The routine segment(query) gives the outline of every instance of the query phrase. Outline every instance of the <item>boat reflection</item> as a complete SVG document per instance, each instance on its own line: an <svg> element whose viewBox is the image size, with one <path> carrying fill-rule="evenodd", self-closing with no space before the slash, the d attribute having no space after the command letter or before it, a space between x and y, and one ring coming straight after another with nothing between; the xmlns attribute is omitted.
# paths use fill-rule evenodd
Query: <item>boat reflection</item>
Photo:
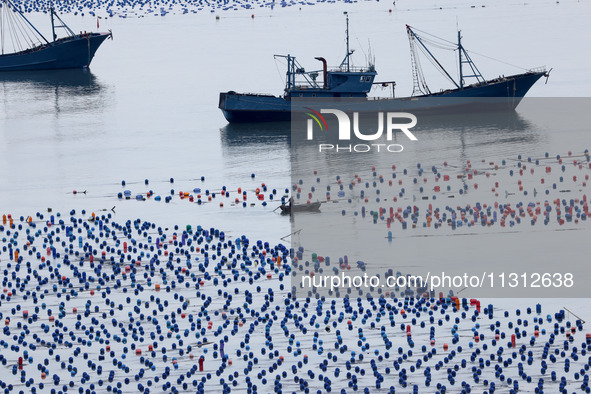
<svg viewBox="0 0 591 394"><path fill-rule="evenodd" d="M31 102L53 104L53 108L47 110L55 112L56 115L64 111L71 111L84 113L102 111L108 103L104 98L104 88L93 73L86 69L73 69L69 70L53 70L29 72L25 71L4 72L0 74L0 94L7 96L13 96L14 92L18 92L18 101L13 98L5 100L6 104L11 102L15 105Z"/></svg>
<svg viewBox="0 0 591 394"><path fill-rule="evenodd" d="M89 69L74 69L70 70L53 70L29 72L27 71L19 71L0 73L0 85L6 88L21 89L36 89L41 90L60 89L70 94L87 95L97 93L102 88L94 74Z"/></svg>
<svg viewBox="0 0 591 394"><path fill-rule="evenodd" d="M228 147L233 146L256 145L271 145L289 147L291 126L290 122L266 122L264 123L229 123L220 129L221 135L221 140L223 145Z"/></svg>

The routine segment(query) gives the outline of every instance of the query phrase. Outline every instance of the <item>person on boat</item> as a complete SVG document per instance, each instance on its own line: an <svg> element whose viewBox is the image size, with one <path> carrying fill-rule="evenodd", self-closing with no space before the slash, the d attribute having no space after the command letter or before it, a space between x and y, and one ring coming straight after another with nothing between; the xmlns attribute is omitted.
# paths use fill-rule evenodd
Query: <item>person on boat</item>
<svg viewBox="0 0 591 394"><path fill-rule="evenodd" d="M293 197L290 197L287 202L282 202L281 207L282 212L285 213L291 213L291 210L293 206Z"/></svg>

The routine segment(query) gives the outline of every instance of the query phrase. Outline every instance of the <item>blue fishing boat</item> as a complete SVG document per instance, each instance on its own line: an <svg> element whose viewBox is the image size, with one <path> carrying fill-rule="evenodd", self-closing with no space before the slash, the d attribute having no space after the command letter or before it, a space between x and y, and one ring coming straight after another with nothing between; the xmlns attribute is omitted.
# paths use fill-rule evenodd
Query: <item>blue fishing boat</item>
<svg viewBox="0 0 591 394"><path fill-rule="evenodd" d="M46 39L39 31L24 15L11 0L0 0L0 15L3 22L1 27L3 31L1 42L0 71L22 71L82 68L89 66L99 46L108 38L112 38L112 33L85 33L76 34L65 24L51 7L50 12L53 36L51 41ZM10 36L9 40L12 45L13 52L5 54L5 39ZM66 37L58 38L56 28L63 28L67 33Z"/></svg>
<svg viewBox="0 0 591 394"><path fill-rule="evenodd" d="M356 102L354 109L361 112L382 111L463 111L509 109L515 109L521 100L535 83L543 76L549 77L549 72L545 68L533 69L520 74L485 80L461 43L461 35L458 31L458 41L449 49L459 51L459 81L455 81L435 57L416 30L407 25L407 31L411 48L411 59L413 71L413 92L410 97L394 98L395 81L381 82L374 82L377 75L374 65L370 62L367 67L355 68L350 65L350 57L353 52L349 47L349 21L347 15L347 26L346 33L347 53L341 64L336 68L328 70L326 59L319 57L315 58L323 63L323 69L316 71L306 71L293 56L274 55L287 60L286 85L282 96L263 94L239 93L232 91L220 93L219 107L229 123L250 122L290 121L292 111L302 110L313 105L313 101L320 98L329 99L361 99ZM429 58L453 84L455 88L436 92L431 92L424 78L418 56L419 51ZM384 98L368 98L368 94L374 85L392 88L392 97ZM466 84L468 78L476 79L474 83ZM464 74L464 66L468 71Z"/></svg>

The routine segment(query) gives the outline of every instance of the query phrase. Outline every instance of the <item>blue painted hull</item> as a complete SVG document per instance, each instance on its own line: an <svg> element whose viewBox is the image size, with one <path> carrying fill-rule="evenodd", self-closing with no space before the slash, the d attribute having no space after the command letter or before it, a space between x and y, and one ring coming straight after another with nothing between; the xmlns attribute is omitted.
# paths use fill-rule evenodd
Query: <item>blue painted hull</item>
<svg viewBox="0 0 591 394"><path fill-rule="evenodd" d="M88 33L65 38L24 51L10 54L0 55L0 71L21 71L42 70L65 69L81 68L89 66L98 48L111 33Z"/></svg>
<svg viewBox="0 0 591 394"><path fill-rule="evenodd" d="M454 89L422 96L391 99L384 99L368 100L355 104L354 110L361 112L382 111L406 111L435 113L440 112L511 110L515 109L521 100L535 83L543 76L546 72L529 72L527 73L490 80L486 84L472 85L459 89ZM298 104L282 97L266 95L246 94L239 94L234 92L220 93L219 106L228 122L232 123L251 122L290 121L291 117L292 105L304 107L314 105L313 98L306 104L305 99L297 99Z"/></svg>

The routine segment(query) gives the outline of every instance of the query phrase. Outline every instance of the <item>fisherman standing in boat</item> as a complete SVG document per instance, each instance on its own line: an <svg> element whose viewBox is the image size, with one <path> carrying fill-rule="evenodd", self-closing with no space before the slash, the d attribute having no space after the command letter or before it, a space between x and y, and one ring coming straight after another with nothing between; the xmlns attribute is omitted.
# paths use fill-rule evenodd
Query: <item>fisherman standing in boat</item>
<svg viewBox="0 0 591 394"><path fill-rule="evenodd" d="M291 214L292 208L294 206L294 202L293 197L290 197L286 204L286 202L282 202L282 204L277 208L280 208L282 214Z"/></svg>

